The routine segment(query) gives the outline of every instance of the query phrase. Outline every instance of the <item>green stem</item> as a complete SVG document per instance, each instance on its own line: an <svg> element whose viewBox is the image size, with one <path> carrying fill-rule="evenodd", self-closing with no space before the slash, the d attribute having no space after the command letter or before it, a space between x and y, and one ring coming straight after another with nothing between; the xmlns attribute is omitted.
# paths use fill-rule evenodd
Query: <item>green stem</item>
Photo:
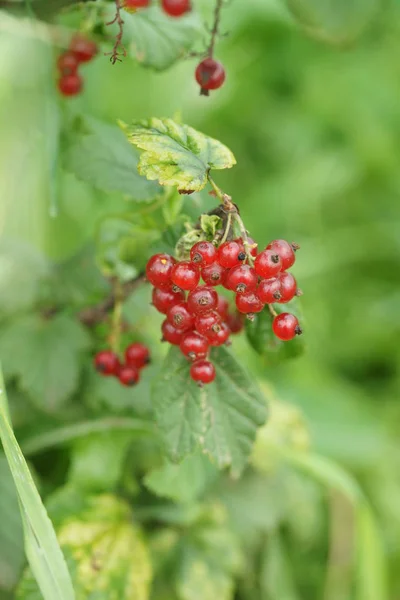
<svg viewBox="0 0 400 600"><path fill-rule="evenodd" d="M115 298L115 302L112 315L111 328L110 340L110 344L112 351L118 355L120 351L120 344L122 319L123 299L123 292L121 283L118 278L115 283L114 292Z"/></svg>
<svg viewBox="0 0 400 600"><path fill-rule="evenodd" d="M224 194L217 184L214 181L208 173L208 180L214 191L216 195L221 202L221 203L225 203L225 200L226 194Z"/></svg>
<svg viewBox="0 0 400 600"><path fill-rule="evenodd" d="M227 217L226 226L223 237L222 238L220 241L220 244L222 244L226 241L229 234L231 227L232 219L232 215L230 212Z"/></svg>

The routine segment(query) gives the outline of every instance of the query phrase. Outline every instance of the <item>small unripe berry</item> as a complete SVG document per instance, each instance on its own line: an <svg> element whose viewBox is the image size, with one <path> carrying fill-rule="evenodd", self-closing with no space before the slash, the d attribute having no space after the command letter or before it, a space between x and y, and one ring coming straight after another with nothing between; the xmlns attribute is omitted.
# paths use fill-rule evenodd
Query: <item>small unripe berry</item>
<svg viewBox="0 0 400 600"><path fill-rule="evenodd" d="M190 371L190 375L192 379L201 385L204 384L208 384L214 381L216 374L214 365L210 362L206 360L202 359L197 361L192 364Z"/></svg>
<svg viewBox="0 0 400 600"><path fill-rule="evenodd" d="M146 276L149 282L156 287L169 288L171 287L171 273L176 261L173 257L167 254L156 254L150 258L146 266Z"/></svg>
<svg viewBox="0 0 400 600"><path fill-rule="evenodd" d="M179 303L170 308L167 314L167 321L177 329L181 331L186 331L193 328L194 322L194 318L190 311L189 311L187 303Z"/></svg>
<svg viewBox="0 0 400 600"><path fill-rule="evenodd" d="M180 345L180 349L183 354L192 360L206 357L209 347L209 343L206 338L195 331L190 331L192 332L185 333L181 341Z"/></svg>
<svg viewBox="0 0 400 600"><path fill-rule="evenodd" d="M110 350L106 350L97 353L94 358L94 363L95 369L103 375L108 376L117 375L119 370L120 365L119 360L116 354Z"/></svg>
<svg viewBox="0 0 400 600"><path fill-rule="evenodd" d="M212 264L217 258L217 251L215 247L211 242L206 241L202 241L197 243L191 248L190 253L190 257L191 261L200 265L203 267L204 266Z"/></svg>
<svg viewBox="0 0 400 600"><path fill-rule="evenodd" d="M197 287L200 279L200 271L199 267L195 264L191 262L187 261L183 261L178 263L172 268L171 275L171 280L175 285L184 290L188 291L192 290Z"/></svg>
<svg viewBox="0 0 400 600"><path fill-rule="evenodd" d="M134 367L138 369L142 368L150 362L150 356L148 348L144 345L140 343L133 343L128 346L125 351L125 360L127 365Z"/></svg>
<svg viewBox="0 0 400 600"><path fill-rule="evenodd" d="M302 332L298 319L292 314L288 313L281 313L275 317L272 326L274 334L282 341L288 341L292 339L297 335L300 335Z"/></svg>
<svg viewBox="0 0 400 600"><path fill-rule="evenodd" d="M196 69L195 74L196 81L201 86L201 95L208 95L209 91L220 88L224 83L226 76L224 67L221 63L209 57L200 62Z"/></svg>
<svg viewBox="0 0 400 600"><path fill-rule="evenodd" d="M188 309L191 313L195 315L199 314L204 313L212 309L215 309L218 305L218 295L213 287L205 286L200 286L190 292L187 299L187 303Z"/></svg>
<svg viewBox="0 0 400 600"><path fill-rule="evenodd" d="M119 368L118 377L119 381L125 386L132 386L138 383L140 377L138 369L133 366L124 365Z"/></svg>

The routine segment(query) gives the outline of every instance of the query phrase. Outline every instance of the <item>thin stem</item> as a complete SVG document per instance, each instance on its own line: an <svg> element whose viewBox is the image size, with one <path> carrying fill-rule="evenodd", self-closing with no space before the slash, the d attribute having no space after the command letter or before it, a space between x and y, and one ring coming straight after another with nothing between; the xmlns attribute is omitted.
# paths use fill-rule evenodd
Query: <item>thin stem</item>
<svg viewBox="0 0 400 600"><path fill-rule="evenodd" d="M120 56L126 56L127 52L122 42L123 32L123 28L124 22L121 16L121 0L115 0L115 4L116 10L115 15L113 20L105 24L109 26L115 23L118 25L119 30L116 36L115 41L112 52L104 54L110 56L110 62L114 65L117 61L121 62Z"/></svg>
<svg viewBox="0 0 400 600"><path fill-rule="evenodd" d="M119 354L120 348L120 342L122 327L122 316L123 302L124 298L121 284L118 278L115 282L115 290L114 294L115 298L115 302L113 310L111 326L110 343L111 348L115 354Z"/></svg>
<svg viewBox="0 0 400 600"><path fill-rule="evenodd" d="M271 315L271 316L275 318L276 317L278 313L275 310L271 304L267 304L268 309Z"/></svg>
<svg viewBox="0 0 400 600"><path fill-rule="evenodd" d="M228 194L224 193L214 181L208 172L207 178L215 193L215 194L223 205L224 205L224 209L228 212L234 213L238 211L237 207L232 203L232 198Z"/></svg>
<svg viewBox="0 0 400 600"><path fill-rule="evenodd" d="M220 242L220 244L222 244L226 241L229 234L231 228L232 218L232 213L228 213L226 223L224 234Z"/></svg>
<svg viewBox="0 0 400 600"><path fill-rule="evenodd" d="M207 55L211 58L213 58L216 40L218 36L221 16L221 11L223 4L223 0L216 0L216 4L214 12L214 19L213 26L211 32L211 38L209 46L207 51Z"/></svg>
<svg viewBox="0 0 400 600"><path fill-rule="evenodd" d="M251 252L250 248L252 246L249 244L248 239L247 231L243 222L243 221L238 213L235 213L234 216L235 219L238 224L243 242L244 248L248 262L252 267L254 263L253 255L252 257Z"/></svg>

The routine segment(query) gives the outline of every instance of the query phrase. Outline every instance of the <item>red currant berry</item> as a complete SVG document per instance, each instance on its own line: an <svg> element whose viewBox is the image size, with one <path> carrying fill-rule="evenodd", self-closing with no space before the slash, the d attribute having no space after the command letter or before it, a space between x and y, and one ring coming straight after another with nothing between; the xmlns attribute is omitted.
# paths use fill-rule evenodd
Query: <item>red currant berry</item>
<svg viewBox="0 0 400 600"><path fill-rule="evenodd" d="M138 383L140 377L138 369L133 366L128 365L124 365L119 368L118 377L119 381L125 386L132 386Z"/></svg>
<svg viewBox="0 0 400 600"><path fill-rule="evenodd" d="M227 270L217 262L215 262L202 268L201 274L204 281L207 285L215 286L222 283L223 276Z"/></svg>
<svg viewBox="0 0 400 600"><path fill-rule="evenodd" d="M58 58L57 62L57 66L59 70L62 74L68 74L75 73L77 70L79 62L75 54L71 52L63 52Z"/></svg>
<svg viewBox="0 0 400 600"><path fill-rule="evenodd" d="M288 313L281 313L275 317L272 326L274 334L281 340L286 341L293 339L296 335L300 335L302 332L298 319L292 314Z"/></svg>
<svg viewBox="0 0 400 600"><path fill-rule="evenodd" d="M174 17L178 17L182 15L191 10L191 5L190 0L162 0L162 7L167 14Z"/></svg>
<svg viewBox="0 0 400 600"><path fill-rule="evenodd" d="M175 292L171 290L158 288L154 288L152 292L152 303L155 308L162 314L166 314L171 307L185 300L185 296L183 291L181 290Z"/></svg>
<svg viewBox="0 0 400 600"><path fill-rule="evenodd" d="M257 313L263 311L264 305L254 292L248 292L246 293L236 295L236 306L239 312L247 314Z"/></svg>
<svg viewBox="0 0 400 600"><path fill-rule="evenodd" d="M199 314L204 313L212 309L215 309L218 305L218 295L214 288L206 286L200 286L190 292L187 299L187 305L190 312L195 315Z"/></svg>
<svg viewBox="0 0 400 600"><path fill-rule="evenodd" d="M223 322L218 332L214 332L213 330L209 331L206 336L212 346L220 346L227 343L231 332L229 328L225 322Z"/></svg>
<svg viewBox="0 0 400 600"><path fill-rule="evenodd" d="M131 9L142 8L148 7L150 4L150 0L123 0L123 7L127 9Z"/></svg>
<svg viewBox="0 0 400 600"><path fill-rule="evenodd" d="M79 35L75 35L72 39L70 43L70 50L77 58L79 62L88 62L94 58L98 51L97 44L93 41Z"/></svg>
<svg viewBox="0 0 400 600"><path fill-rule="evenodd" d="M225 296L219 295L218 296L218 305L216 309L217 311L220 315L223 320L226 320L228 316L229 310L229 303Z"/></svg>
<svg viewBox="0 0 400 600"><path fill-rule="evenodd" d="M280 301L282 296L281 291L281 284L279 276L273 278L261 280L256 292L259 299L265 304L271 304Z"/></svg>
<svg viewBox="0 0 400 600"><path fill-rule="evenodd" d="M197 382L199 385L208 384L215 380L216 373L214 365L210 362L206 360L202 359L197 361L192 364L190 371L190 375L193 381Z"/></svg>
<svg viewBox="0 0 400 600"><path fill-rule="evenodd" d="M127 365L140 369L146 365L150 362L150 356L149 351L147 347L140 343L134 343L129 345L126 349L125 354L125 360Z"/></svg>
<svg viewBox="0 0 400 600"><path fill-rule="evenodd" d="M171 280L175 285L184 290L192 290L197 287L200 279L200 271L198 266L191 262L187 261L183 261L176 264L173 268L171 272Z"/></svg>
<svg viewBox="0 0 400 600"><path fill-rule="evenodd" d="M206 357L209 348L209 344L208 340L197 332L193 331L184 334L180 344L180 349L183 354L192 360Z"/></svg>
<svg viewBox="0 0 400 600"><path fill-rule="evenodd" d="M103 375L108 376L113 375L117 375L119 370L120 365L119 360L116 354L110 350L106 350L97 353L94 358L94 363L95 369Z"/></svg>
<svg viewBox="0 0 400 600"><path fill-rule="evenodd" d="M200 62L196 69L195 74L196 81L201 86L201 95L208 95L209 91L217 89L223 85L226 76L224 67L221 63L209 57Z"/></svg>
<svg viewBox="0 0 400 600"><path fill-rule="evenodd" d="M241 332L243 330L244 326L244 322L243 315L241 314L236 311L232 314L229 314L226 321L229 328L232 334L236 334Z"/></svg>
<svg viewBox="0 0 400 600"><path fill-rule="evenodd" d="M292 274L285 271L278 275L278 279L280 283L280 290L281 298L279 299L279 303L286 303L292 300L296 294L297 288L297 283L295 279Z"/></svg>
<svg viewBox="0 0 400 600"><path fill-rule="evenodd" d="M162 324L161 331L162 329L162 341L165 341L173 345L179 345L185 332L177 329L166 320Z"/></svg>
<svg viewBox="0 0 400 600"><path fill-rule="evenodd" d="M218 261L220 265L226 268L231 268L236 266L242 262L245 258L245 254L240 244L235 241L229 241L231 242L226 242L221 245L218 250Z"/></svg>
<svg viewBox="0 0 400 600"><path fill-rule="evenodd" d="M83 81L81 77L78 73L70 73L68 74L64 74L58 81L58 88L61 94L68 97L73 96L79 94L82 89L83 85Z"/></svg>
<svg viewBox="0 0 400 600"><path fill-rule="evenodd" d="M282 267L282 263L279 255L273 250L265 250L258 254L255 260L254 268L256 272L260 277L265 278L270 278L276 276L280 272Z"/></svg>
<svg viewBox="0 0 400 600"><path fill-rule="evenodd" d="M174 258L167 254L156 254L150 258L146 266L146 277L151 284L157 287L170 288L171 284L171 275L172 269L176 262Z"/></svg>
<svg viewBox="0 0 400 600"><path fill-rule="evenodd" d="M252 291L256 288L258 281L258 277L254 269L245 263L244 265L239 265L231 269L227 274L224 281L224 287L231 290L241 293Z"/></svg>
<svg viewBox="0 0 400 600"><path fill-rule="evenodd" d="M297 245L293 245L293 246L284 240L275 240L268 244L267 249L273 250L280 257L282 264L282 271L289 269L293 265L295 261L295 255L294 248L298 247Z"/></svg>
<svg viewBox="0 0 400 600"><path fill-rule="evenodd" d="M217 333L221 330L222 324L222 320L220 315L215 311L210 311L204 314L196 316L195 321L195 329L201 334L207 337L210 332Z"/></svg>
<svg viewBox="0 0 400 600"><path fill-rule="evenodd" d="M195 244L191 249L190 253L190 257L192 262L201 264L203 266L212 264L216 260L217 256L217 251L215 247L211 242L206 241L202 241Z"/></svg>
<svg viewBox="0 0 400 600"><path fill-rule="evenodd" d="M186 331L193 328L194 322L194 318L190 311L189 311L187 303L179 303L170 308L167 314L167 318L170 324L174 326L177 330Z"/></svg>

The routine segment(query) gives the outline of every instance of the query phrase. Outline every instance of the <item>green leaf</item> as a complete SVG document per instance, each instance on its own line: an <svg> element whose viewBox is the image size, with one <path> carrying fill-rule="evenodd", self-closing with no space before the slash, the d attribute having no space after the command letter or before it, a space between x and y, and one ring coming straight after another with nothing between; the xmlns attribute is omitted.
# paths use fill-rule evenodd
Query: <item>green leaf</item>
<svg viewBox="0 0 400 600"><path fill-rule="evenodd" d="M69 573L52 525L48 517L25 460L16 440L8 419L8 406L2 370L0 365L0 437L18 495L19 505L23 523L26 554L33 573L40 588L44 600L76 600Z"/></svg>
<svg viewBox="0 0 400 600"><path fill-rule="evenodd" d="M89 341L88 335L81 325L74 319L60 314L51 319L46 319L36 316L25 316L13 321L3 329L0 339L0 355L4 363L5 376L18 378L19 384L27 393L38 407L47 411L56 411L71 395L78 387L80 367L79 363L80 353L88 347Z"/></svg>
<svg viewBox="0 0 400 600"><path fill-rule="evenodd" d="M144 483L149 490L159 496L168 498L177 502L189 503L193 502L199 498L205 490L210 481L213 480L216 474L216 470L210 462L208 458L198 451L195 453L185 458L179 465L168 463L161 467L153 470L146 475L144 479Z"/></svg>
<svg viewBox="0 0 400 600"><path fill-rule="evenodd" d="M220 469L229 466L234 475L238 475L244 467L253 444L258 426L265 422L267 415L266 402L260 391L241 366L225 348L213 349L212 360L216 367L217 375L215 382L202 388L192 381L189 374L189 365L177 348L171 348L153 388L153 399L158 425L163 436L170 459L175 462L179 462L199 446L215 460Z"/></svg>
<svg viewBox="0 0 400 600"><path fill-rule="evenodd" d="M3 524L0 528L0 589L12 590L17 582L25 560L23 533L22 522L18 502L18 496L10 470L5 457L1 452L0 457L0 512Z"/></svg>
<svg viewBox="0 0 400 600"><path fill-rule="evenodd" d="M161 188L156 184L139 175L137 168L139 157L138 153L128 142L119 127L89 119L79 124L79 129L70 135L70 141L64 156L64 166L66 170L74 173L77 178L107 192L119 192L136 201L150 201L161 192Z"/></svg>
<svg viewBox="0 0 400 600"><path fill-rule="evenodd" d="M202 214L200 218L200 226L202 231L205 235L207 240L212 240L215 236L217 230L222 228L222 219L216 215L212 215Z"/></svg>
<svg viewBox="0 0 400 600"><path fill-rule="evenodd" d="M333 2L330 0L286 0L287 5L294 16L305 29L313 36L326 41L336 43L342 43L349 42L355 39L362 31L377 15L379 10L383 8L385 3L381 0L337 0Z"/></svg>
<svg viewBox="0 0 400 600"><path fill-rule="evenodd" d="M167 69L175 63L178 59L183 57L204 32L203 26L197 13L193 11L177 19L168 17L159 6L152 6L145 10L131 14L123 12L124 28L124 34L123 41L130 54L141 64L159 71ZM107 12L105 21L111 21L114 16L114 7L110 6ZM114 26L115 34L117 31Z"/></svg>
<svg viewBox="0 0 400 600"><path fill-rule="evenodd" d="M152 119L141 121L129 126L121 124L130 142L144 151L141 156L138 168L140 173L151 180L158 180L161 185L177 186L180 191L198 191L206 187L208 170L229 168L237 163L231 151L217 140L210 138L186 125L180 125L169 119Z"/></svg>

